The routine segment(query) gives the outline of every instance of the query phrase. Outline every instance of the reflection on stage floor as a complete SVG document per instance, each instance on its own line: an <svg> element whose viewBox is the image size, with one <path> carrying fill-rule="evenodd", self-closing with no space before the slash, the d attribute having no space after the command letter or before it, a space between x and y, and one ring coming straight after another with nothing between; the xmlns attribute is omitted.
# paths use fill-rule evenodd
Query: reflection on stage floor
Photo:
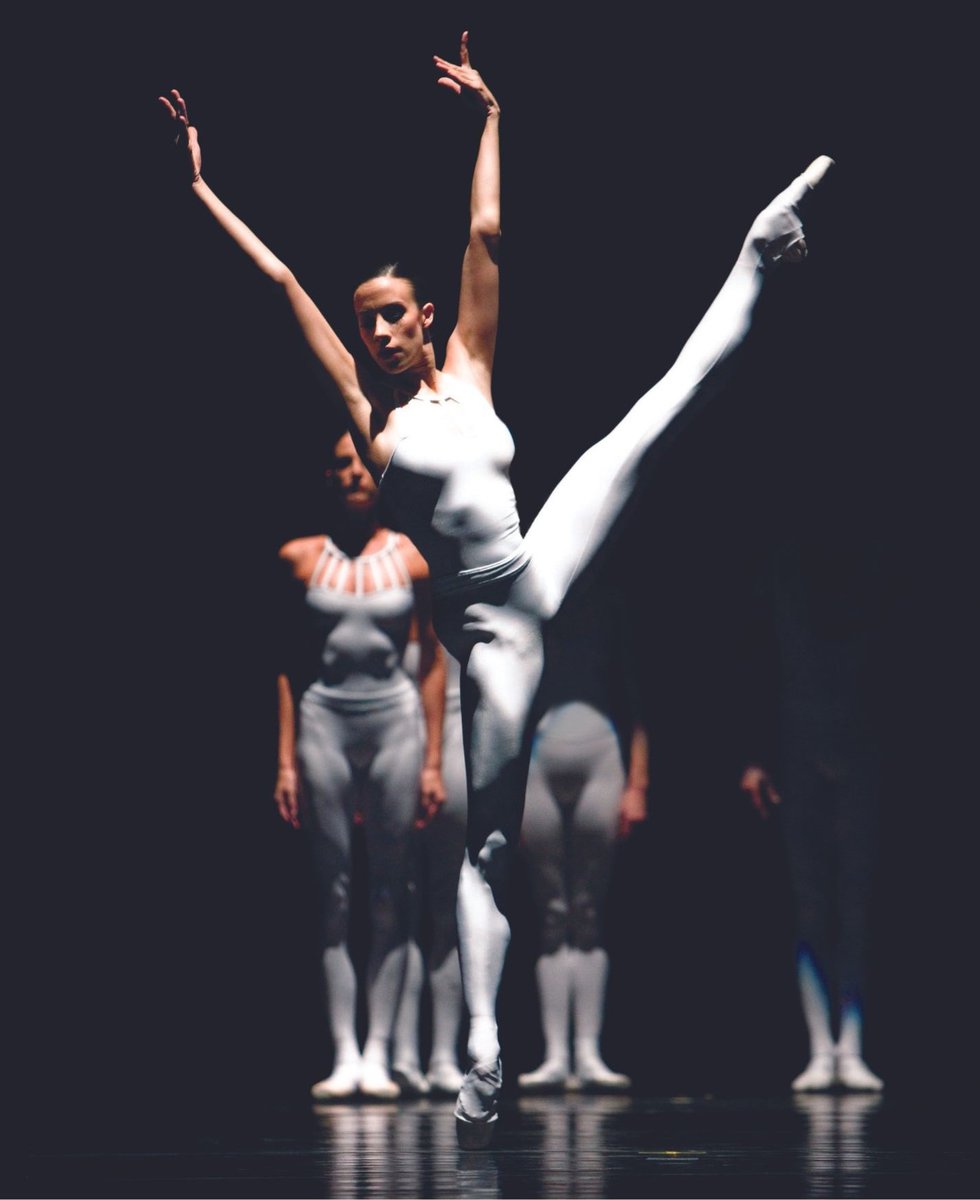
<svg viewBox="0 0 980 1200"><path fill-rule="evenodd" d="M872 1094L825 1094L748 1098L686 1097L659 1098L570 1094L563 1096L513 1097L503 1106L494 1145L489 1151L463 1152L457 1149L451 1103L426 1100L320 1106L277 1116L262 1133L242 1137L225 1131L176 1144L38 1150L24 1162L17 1183L23 1196L288 1197L906 1197L965 1197L977 1195L963 1112L943 1113L941 1103L898 1101Z"/></svg>

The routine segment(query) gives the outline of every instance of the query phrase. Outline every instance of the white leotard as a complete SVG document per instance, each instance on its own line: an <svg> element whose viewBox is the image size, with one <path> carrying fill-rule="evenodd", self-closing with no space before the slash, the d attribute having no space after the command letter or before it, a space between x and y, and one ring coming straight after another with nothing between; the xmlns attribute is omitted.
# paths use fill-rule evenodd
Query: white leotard
<svg viewBox="0 0 980 1200"><path fill-rule="evenodd" d="M337 711L354 711L391 705L412 691L414 685L401 664L414 610L414 594L410 576L398 547L398 535L390 532L383 548L372 554L349 558L328 536L307 588L306 599L321 646L318 677L309 687L310 698Z"/></svg>
<svg viewBox="0 0 980 1200"><path fill-rule="evenodd" d="M398 441L379 483L407 532L428 562L435 594L464 591L483 582L515 573L526 562L516 501L508 470L515 454L512 435L485 398L462 386L454 387L454 395L435 398L415 396L397 412Z"/></svg>

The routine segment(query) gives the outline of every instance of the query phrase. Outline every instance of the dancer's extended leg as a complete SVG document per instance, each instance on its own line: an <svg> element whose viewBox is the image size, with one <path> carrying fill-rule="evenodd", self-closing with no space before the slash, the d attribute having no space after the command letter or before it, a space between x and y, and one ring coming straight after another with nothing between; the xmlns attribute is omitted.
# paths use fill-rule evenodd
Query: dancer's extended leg
<svg viewBox="0 0 980 1200"><path fill-rule="evenodd" d="M767 272L775 262L801 259L806 251L798 208L832 163L824 156L816 160L757 216L725 283L664 377L636 402L611 433L585 453L558 484L529 529L526 541L539 583L545 591L547 616L556 612L571 585L600 549L635 488L638 468L646 452L682 408L698 394L708 379L744 340Z"/></svg>

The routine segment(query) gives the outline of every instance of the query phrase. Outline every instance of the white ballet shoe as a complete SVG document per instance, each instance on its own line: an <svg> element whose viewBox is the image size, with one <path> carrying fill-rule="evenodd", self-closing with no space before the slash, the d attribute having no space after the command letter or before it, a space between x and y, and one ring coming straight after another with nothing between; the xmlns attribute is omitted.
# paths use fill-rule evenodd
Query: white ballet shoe
<svg viewBox="0 0 980 1200"><path fill-rule="evenodd" d="M820 1053L813 1056L804 1071L793 1080L791 1086L793 1091L800 1092L826 1091L831 1089L837 1081L835 1058L832 1053Z"/></svg>
<svg viewBox="0 0 980 1200"><path fill-rule="evenodd" d="M453 1062L446 1060L431 1062L426 1078L431 1092L435 1094L456 1096L463 1084L464 1078L462 1071Z"/></svg>
<svg viewBox="0 0 980 1200"><path fill-rule="evenodd" d="M557 1092L567 1090L570 1074L567 1063L547 1060L534 1071L518 1075L518 1088L523 1091L534 1092Z"/></svg>
<svg viewBox="0 0 980 1200"><path fill-rule="evenodd" d="M392 1065L391 1076L400 1088L402 1096L420 1096L427 1095L430 1090L430 1085L428 1080L421 1070L419 1066L405 1063L396 1063Z"/></svg>
<svg viewBox="0 0 980 1200"><path fill-rule="evenodd" d="M370 1098L382 1100L393 1100L398 1098L401 1093L399 1086L392 1078L385 1067L377 1063L363 1062L362 1067L359 1088L361 1094Z"/></svg>
<svg viewBox="0 0 980 1200"><path fill-rule="evenodd" d="M883 1081L870 1070L862 1058L856 1054L844 1054L837 1057L837 1082L846 1089L856 1091L881 1091L884 1086Z"/></svg>
<svg viewBox="0 0 980 1200"><path fill-rule="evenodd" d="M310 1090L311 1096L318 1101L331 1101L351 1098L356 1095L359 1089L362 1067L360 1058L337 1063L330 1076L313 1084Z"/></svg>
<svg viewBox="0 0 980 1200"><path fill-rule="evenodd" d="M595 1092L628 1090L632 1085L631 1079L624 1074L612 1071L598 1056L585 1058L579 1057L576 1062L575 1075L580 1090Z"/></svg>
<svg viewBox="0 0 980 1200"><path fill-rule="evenodd" d="M486 1148L490 1143L498 1116L498 1107L502 1081L501 1063L499 1058L490 1063L474 1065L465 1077L456 1101L455 1116L457 1139L460 1148L465 1150Z"/></svg>
<svg viewBox="0 0 980 1200"><path fill-rule="evenodd" d="M765 262L773 266L781 262L799 263L806 257L807 249L799 209L802 203L824 178L835 162L829 156L820 155L758 214L750 230L749 239L757 248Z"/></svg>

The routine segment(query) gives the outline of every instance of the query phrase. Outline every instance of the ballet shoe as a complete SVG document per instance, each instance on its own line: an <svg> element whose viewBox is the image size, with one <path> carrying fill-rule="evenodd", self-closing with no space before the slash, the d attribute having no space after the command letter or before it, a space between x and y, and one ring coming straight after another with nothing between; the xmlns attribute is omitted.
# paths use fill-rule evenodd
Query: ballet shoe
<svg viewBox="0 0 980 1200"><path fill-rule="evenodd" d="M385 1067L379 1064L364 1062L362 1066L359 1088L361 1094L372 1099L385 1100L393 1100L398 1098L401 1093L400 1087L391 1077Z"/></svg>
<svg viewBox="0 0 980 1200"><path fill-rule="evenodd" d="M402 1096L423 1096L428 1094L430 1090L429 1081L418 1066L404 1063L400 1064L392 1064L391 1077L399 1087Z"/></svg>
<svg viewBox="0 0 980 1200"><path fill-rule="evenodd" d="M567 1089L570 1075L567 1065L562 1062L546 1061L534 1071L518 1075L518 1088L522 1091L540 1093L561 1092Z"/></svg>
<svg viewBox="0 0 980 1200"><path fill-rule="evenodd" d="M329 1077L314 1083L310 1089L310 1093L314 1100L325 1102L353 1098L359 1089L362 1067L361 1061L357 1059L338 1063Z"/></svg>
<svg viewBox="0 0 980 1200"><path fill-rule="evenodd" d="M463 1074L453 1062L446 1060L431 1062L426 1078L432 1094L456 1096L461 1089L464 1079Z"/></svg>
<svg viewBox="0 0 980 1200"><path fill-rule="evenodd" d="M815 1092L831 1090L837 1081L837 1077L835 1059L833 1053L818 1053L813 1056L804 1071L793 1080L791 1086L793 1091L800 1092Z"/></svg>
<svg viewBox="0 0 980 1200"><path fill-rule="evenodd" d="M837 1059L836 1070L837 1081L843 1088L853 1091L881 1091L884 1086L883 1081L869 1069L861 1056L856 1054L840 1054Z"/></svg>
<svg viewBox="0 0 980 1200"><path fill-rule="evenodd" d="M824 154L817 158L760 212L753 223L749 237L760 253L765 264L775 266L782 262L799 263L807 256L807 247L799 210L801 206L834 165L834 160Z"/></svg>
<svg viewBox="0 0 980 1200"><path fill-rule="evenodd" d="M632 1080L624 1074L613 1071L599 1058L576 1062L575 1076L579 1090L586 1092L619 1092L628 1090L632 1085Z"/></svg>
<svg viewBox="0 0 980 1200"><path fill-rule="evenodd" d="M458 1145L463 1150L483 1149L489 1146L498 1117L497 1111L502 1083L501 1063L499 1058L491 1063L474 1065L465 1077L458 1095L454 1112Z"/></svg>

